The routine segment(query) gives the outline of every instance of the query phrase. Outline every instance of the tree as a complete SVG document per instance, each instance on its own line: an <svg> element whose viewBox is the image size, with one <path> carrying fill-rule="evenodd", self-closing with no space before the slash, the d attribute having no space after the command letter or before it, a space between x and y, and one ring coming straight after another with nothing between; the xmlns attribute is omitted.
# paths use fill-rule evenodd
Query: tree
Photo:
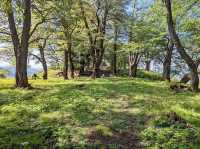
<svg viewBox="0 0 200 149"><path fill-rule="evenodd" d="M172 9L171 4L171 0L165 0L165 4L167 11L167 20L169 33L170 37L173 41L175 45L177 50L180 54L181 56L185 61L190 69L191 76L192 80L191 78L191 84L192 90L193 92L197 92L198 91L199 83L199 79L198 75L197 66L193 60L188 54L185 50L185 49L182 45L180 40L176 32L173 20Z"/></svg>
<svg viewBox="0 0 200 149"><path fill-rule="evenodd" d="M77 3L71 0L65 0L61 1L54 1L55 10L55 14L53 15L57 16L57 22L59 23L60 27L60 31L64 34L65 40L67 47L64 51L64 70L63 68L64 75L64 79L73 78L74 78L74 65L72 53L73 39L73 34L78 25L78 21L79 19L78 14L79 12L77 8Z"/></svg>
<svg viewBox="0 0 200 149"><path fill-rule="evenodd" d="M47 80L48 78L48 71L47 62L45 56L45 49L47 45L47 41L49 37L48 35L46 38L42 39L39 40L37 44L39 52L39 57L38 55L33 53L34 51L31 53L29 54L31 55L37 59L42 65L43 71L43 80ZM42 43L40 42L41 40L42 42Z"/></svg>
<svg viewBox="0 0 200 149"><path fill-rule="evenodd" d="M16 1L8 0L4 1L2 0L1 3L1 13L6 15L8 21L0 28L4 30L3 34L4 33L5 33L10 36L11 40L12 38L12 43L14 51L15 60L16 66L16 87L22 88L26 88L30 86L28 83L27 68L28 51L29 47L29 43L30 39L40 25L42 24L46 21L46 17L48 13L49 12L43 11L42 12L38 6L40 6L41 2L37 1L25 0L27 1ZM33 23L32 20L33 17L41 18L38 21ZM34 12L34 16L33 14L32 12Z"/></svg>
<svg viewBox="0 0 200 149"><path fill-rule="evenodd" d="M28 53L29 41L31 30L31 0L27 0L20 3L21 7L23 4L23 21L22 32L21 37L17 30L15 16L15 12L13 9L13 5L15 5L15 3L10 0L6 0L3 5L5 12L7 15L7 17L9 25L10 33L12 39L13 47L14 45L14 50L16 61L16 87L24 88L29 87L27 73L27 61Z"/></svg>

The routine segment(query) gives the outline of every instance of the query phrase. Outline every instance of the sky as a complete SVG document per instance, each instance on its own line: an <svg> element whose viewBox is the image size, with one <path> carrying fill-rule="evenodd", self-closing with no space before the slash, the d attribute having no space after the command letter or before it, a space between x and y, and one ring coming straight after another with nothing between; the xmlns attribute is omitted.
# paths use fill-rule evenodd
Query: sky
<svg viewBox="0 0 200 149"><path fill-rule="evenodd" d="M8 62L6 62L2 60L0 60L0 69L5 69L9 71L9 72L8 76L10 77L14 77L15 73L15 66L11 64ZM29 75L33 75L31 74L36 73L42 71L42 65L40 63L38 64L35 63L35 61L31 60L29 61L28 74Z"/></svg>

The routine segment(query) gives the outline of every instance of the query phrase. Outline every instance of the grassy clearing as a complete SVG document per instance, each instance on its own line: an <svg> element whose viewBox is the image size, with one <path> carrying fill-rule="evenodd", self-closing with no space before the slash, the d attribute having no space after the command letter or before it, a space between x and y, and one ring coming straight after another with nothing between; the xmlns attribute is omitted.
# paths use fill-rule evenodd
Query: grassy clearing
<svg viewBox="0 0 200 149"><path fill-rule="evenodd" d="M53 148L55 145L61 148L70 145L80 146L78 148L95 148L95 144L99 144L103 149L106 145L113 149L118 147L127 148L158 148L162 147L171 149L176 148L200 148L199 142L200 122L200 94L194 94L189 92L185 93L175 94L169 90L166 82L152 81L147 79L113 78L92 80L87 78L82 78L71 81L64 81L60 79L51 78L47 81L39 80L35 81L31 80L31 84L36 89L30 90L13 89L14 80L10 79L0 79L0 85L0 148L17 148L21 146L25 146L25 148L32 148L36 147L43 148ZM184 121L175 121L166 115L173 111Z"/></svg>

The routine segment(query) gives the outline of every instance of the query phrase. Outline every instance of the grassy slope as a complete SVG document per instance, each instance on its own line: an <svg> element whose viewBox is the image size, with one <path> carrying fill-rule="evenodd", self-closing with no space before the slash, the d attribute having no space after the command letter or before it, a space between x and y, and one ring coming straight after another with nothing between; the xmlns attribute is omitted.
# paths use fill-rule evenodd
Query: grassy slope
<svg viewBox="0 0 200 149"><path fill-rule="evenodd" d="M175 94L170 91L165 82L153 81L142 79L115 78L92 80L84 78L72 81L64 81L60 79L51 79L48 81L37 80L30 83L36 88L32 90L21 90L12 88L14 82L12 79L0 80L0 148L13 144L15 145L20 144L26 146L33 144L52 144L56 143L61 146L65 144L90 144L94 143L101 144L117 144L129 148L140 148L138 143L143 140L139 137L144 129L152 126L151 121L166 112L172 111L176 112L195 128L196 132L200 131L200 94L187 93ZM198 145L193 145L192 148L198 148Z"/></svg>

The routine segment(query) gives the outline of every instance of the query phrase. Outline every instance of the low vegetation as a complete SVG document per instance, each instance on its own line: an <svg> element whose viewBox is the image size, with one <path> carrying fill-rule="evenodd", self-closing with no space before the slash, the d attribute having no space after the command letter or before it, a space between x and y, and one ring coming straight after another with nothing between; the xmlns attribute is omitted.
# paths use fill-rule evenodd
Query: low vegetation
<svg viewBox="0 0 200 149"><path fill-rule="evenodd" d="M189 92L185 92L176 94L170 90L168 86L165 82L157 81L145 78L138 78L132 79L124 77L115 77L111 78L103 78L95 80L87 78L78 78L74 80L69 80L65 81L55 78L51 78L48 80L31 80L30 83L35 88L31 90L17 89L13 89L14 79L0 79L0 98L0 148L11 148L15 147L36 148L47 148L60 147L89 148L94 148L98 146L104 148L108 147L113 148L163 148L167 149L178 148L194 148L198 149L200 146L200 106L199 101L200 95Z"/></svg>

